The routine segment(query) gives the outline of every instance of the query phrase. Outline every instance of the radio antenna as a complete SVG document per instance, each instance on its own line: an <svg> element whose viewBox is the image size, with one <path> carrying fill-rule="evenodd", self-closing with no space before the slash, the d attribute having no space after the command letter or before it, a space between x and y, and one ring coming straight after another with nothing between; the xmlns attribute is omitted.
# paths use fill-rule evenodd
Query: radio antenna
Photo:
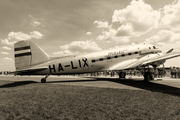
<svg viewBox="0 0 180 120"><path fill-rule="evenodd" d="M133 45L131 44L133 43L129 42L131 46Z"/></svg>

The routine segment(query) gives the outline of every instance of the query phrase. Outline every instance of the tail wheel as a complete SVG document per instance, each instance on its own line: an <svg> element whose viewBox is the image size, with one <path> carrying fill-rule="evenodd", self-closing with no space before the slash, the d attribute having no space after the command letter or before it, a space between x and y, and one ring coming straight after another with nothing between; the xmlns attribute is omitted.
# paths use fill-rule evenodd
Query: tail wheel
<svg viewBox="0 0 180 120"><path fill-rule="evenodd" d="M41 80L41 83L45 83L46 81L45 77L44 79L43 77Z"/></svg>

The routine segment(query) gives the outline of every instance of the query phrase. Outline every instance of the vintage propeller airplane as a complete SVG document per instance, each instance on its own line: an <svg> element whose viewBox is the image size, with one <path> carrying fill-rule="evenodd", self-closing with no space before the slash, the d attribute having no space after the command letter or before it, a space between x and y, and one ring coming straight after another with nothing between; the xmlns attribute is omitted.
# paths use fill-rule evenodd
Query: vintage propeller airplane
<svg viewBox="0 0 180 120"><path fill-rule="evenodd" d="M45 78L42 78L40 82L45 83L48 76L51 75L57 75L76 74L89 73L101 71L113 71L111 70L118 72L120 78L124 78L126 74L123 74L123 70L135 68L143 66L153 65L151 66L156 67L162 64L168 59L169 59L180 56L180 52L172 52L173 48L164 54L158 48L153 45L149 44L141 44L125 47L123 47L116 49L107 50L96 52L80 55L74 55L62 57L54 58L50 58L48 54L44 51L36 44L31 41L25 40L27 41L20 41L14 44L14 52L16 72L15 70L14 74L17 75L45 75ZM144 75L144 80L148 82L151 78L152 80L152 75L149 73L145 74Z"/></svg>

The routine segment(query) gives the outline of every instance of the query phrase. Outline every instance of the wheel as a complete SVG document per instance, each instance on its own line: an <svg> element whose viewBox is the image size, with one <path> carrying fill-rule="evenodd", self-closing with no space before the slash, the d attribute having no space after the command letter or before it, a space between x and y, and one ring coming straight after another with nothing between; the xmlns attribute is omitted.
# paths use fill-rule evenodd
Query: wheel
<svg viewBox="0 0 180 120"><path fill-rule="evenodd" d="M123 78L126 78L126 72L123 72Z"/></svg>
<svg viewBox="0 0 180 120"><path fill-rule="evenodd" d="M146 82L150 82L148 81L152 80L152 75L150 73L146 72L144 75L144 81Z"/></svg>
<svg viewBox="0 0 180 120"><path fill-rule="evenodd" d="M41 83L45 83L46 81L45 77L44 79L43 77L41 80Z"/></svg>
<svg viewBox="0 0 180 120"><path fill-rule="evenodd" d="M119 78L125 78L126 74L125 72L120 72L119 74Z"/></svg>

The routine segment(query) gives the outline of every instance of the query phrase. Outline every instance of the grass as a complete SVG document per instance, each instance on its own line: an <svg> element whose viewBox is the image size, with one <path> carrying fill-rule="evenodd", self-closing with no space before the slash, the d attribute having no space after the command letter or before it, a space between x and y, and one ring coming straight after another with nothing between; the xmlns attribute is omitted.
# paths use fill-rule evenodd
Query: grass
<svg viewBox="0 0 180 120"><path fill-rule="evenodd" d="M180 97L158 92L154 92L143 90L127 90L108 88L85 87L81 86L73 86L54 84L48 84L36 83L28 81L25 83L21 82L17 83L13 83L5 81L0 81L0 120L44 120L48 119L53 120L97 120L124 120L141 119L145 120L151 119L155 120L160 119L180 119Z"/></svg>

